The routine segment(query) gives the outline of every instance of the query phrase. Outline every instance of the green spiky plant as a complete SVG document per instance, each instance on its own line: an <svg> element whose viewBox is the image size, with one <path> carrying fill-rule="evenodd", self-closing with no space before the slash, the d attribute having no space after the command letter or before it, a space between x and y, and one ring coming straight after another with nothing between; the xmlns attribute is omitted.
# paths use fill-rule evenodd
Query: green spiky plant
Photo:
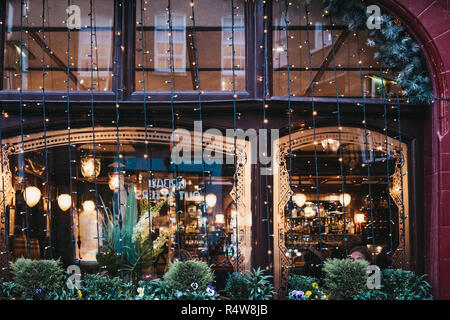
<svg viewBox="0 0 450 320"><path fill-rule="evenodd" d="M103 246L101 251L97 256L97 260L101 265L105 267L109 274L112 276L122 275L128 281L135 282L142 276L142 264L149 261L153 261L154 255L152 255L151 244L149 240L145 241L141 241L141 239L134 236L135 230L138 220L138 210L135 198L134 184L132 184L127 199L126 209L121 229L118 222L114 217L116 217L115 210L116 206L113 206L113 212L106 206L100 196L105 213L102 217L103 235ZM163 205L160 203L151 209L152 215L157 214Z"/></svg>

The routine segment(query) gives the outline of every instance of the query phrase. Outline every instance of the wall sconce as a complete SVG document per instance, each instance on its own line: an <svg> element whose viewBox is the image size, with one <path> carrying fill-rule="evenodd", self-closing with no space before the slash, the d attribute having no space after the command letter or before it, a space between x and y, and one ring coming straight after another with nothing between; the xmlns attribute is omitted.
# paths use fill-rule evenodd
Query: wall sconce
<svg viewBox="0 0 450 320"><path fill-rule="evenodd" d="M58 196L58 200L57 198L59 208L63 211L67 211L70 207L71 209L71 202L72 200L69 194L62 194Z"/></svg>
<svg viewBox="0 0 450 320"><path fill-rule="evenodd" d="M217 199L216 195L211 193L209 194L207 194L205 199L207 206L212 208L213 207L216 205Z"/></svg>
<svg viewBox="0 0 450 320"><path fill-rule="evenodd" d="M101 163L100 159L91 157L86 157L81 159L81 172L83 176L84 177L88 179L93 179L99 175L101 167Z"/></svg>
<svg viewBox="0 0 450 320"><path fill-rule="evenodd" d="M96 208L94 201L90 200L85 200L87 201L84 201L82 206L84 211L87 213L91 213L95 212Z"/></svg>
<svg viewBox="0 0 450 320"><path fill-rule="evenodd" d="M41 197L41 192L37 187L31 186L32 187L27 187L24 192L24 197L26 204L30 207L34 207L39 201Z"/></svg>
<svg viewBox="0 0 450 320"><path fill-rule="evenodd" d="M305 195L301 193L297 193L291 198L298 207L302 207L305 204L306 200L306 195Z"/></svg>
<svg viewBox="0 0 450 320"><path fill-rule="evenodd" d="M345 207L349 205L351 201L351 197L350 194L346 193L342 194L340 194L339 198L339 202Z"/></svg>

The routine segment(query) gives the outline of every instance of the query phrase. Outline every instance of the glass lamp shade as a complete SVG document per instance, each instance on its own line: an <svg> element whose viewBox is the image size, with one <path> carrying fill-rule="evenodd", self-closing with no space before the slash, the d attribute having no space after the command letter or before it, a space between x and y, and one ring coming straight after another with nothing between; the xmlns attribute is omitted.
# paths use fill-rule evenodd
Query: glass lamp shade
<svg viewBox="0 0 450 320"><path fill-rule="evenodd" d="M340 194L339 198L339 202L345 207L349 205L351 201L351 197L350 194L346 193L342 194Z"/></svg>
<svg viewBox="0 0 450 320"><path fill-rule="evenodd" d="M205 199L207 206L212 208L213 207L216 205L217 199L216 195L211 193L209 194L207 194Z"/></svg>
<svg viewBox="0 0 450 320"><path fill-rule="evenodd" d="M99 175L101 167L101 163L100 159L91 157L86 157L81 159L81 172L83 176L84 177L88 179L93 179Z"/></svg>
<svg viewBox="0 0 450 320"><path fill-rule="evenodd" d="M90 200L87 200L83 202L83 208L84 212L89 213L95 212L95 205L94 201Z"/></svg>
<svg viewBox="0 0 450 320"><path fill-rule="evenodd" d="M58 200L57 198L59 208L63 211L67 211L71 206L71 198L69 194L62 194L58 196Z"/></svg>
<svg viewBox="0 0 450 320"><path fill-rule="evenodd" d="M118 191L119 187L124 185L124 175L118 172L114 172L109 174L109 179L108 183L109 187L112 191Z"/></svg>
<svg viewBox="0 0 450 320"><path fill-rule="evenodd" d="M224 215L222 214L217 214L215 218L217 224L224 224L225 222Z"/></svg>
<svg viewBox="0 0 450 320"><path fill-rule="evenodd" d="M306 195L305 195L301 193L298 193L293 195L292 199L294 202L298 207L302 207L305 204L306 200Z"/></svg>
<svg viewBox="0 0 450 320"><path fill-rule="evenodd" d="M41 197L41 192L37 187L31 186L32 187L27 187L24 192L24 197L26 204L30 207L34 207L39 201Z"/></svg>
<svg viewBox="0 0 450 320"><path fill-rule="evenodd" d="M357 223L361 223L365 222L365 215L361 213L359 213L355 215L355 222Z"/></svg>
<svg viewBox="0 0 450 320"><path fill-rule="evenodd" d="M310 206L307 206L304 210L304 214L306 218L311 218L315 216L316 214L316 210L314 210L314 208Z"/></svg>
<svg viewBox="0 0 450 320"><path fill-rule="evenodd" d="M340 147L339 141L332 139L328 138L321 141L322 146L327 152L327 150L331 150L331 151L335 152L339 149L339 145Z"/></svg>

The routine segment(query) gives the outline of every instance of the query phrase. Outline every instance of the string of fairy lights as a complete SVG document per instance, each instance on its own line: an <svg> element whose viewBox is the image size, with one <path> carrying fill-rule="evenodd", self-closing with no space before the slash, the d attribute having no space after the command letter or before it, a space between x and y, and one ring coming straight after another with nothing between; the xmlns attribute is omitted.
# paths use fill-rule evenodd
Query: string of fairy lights
<svg viewBox="0 0 450 320"><path fill-rule="evenodd" d="M364 152L367 153L373 151L369 148L368 139L367 119L366 108L366 93L364 89L364 81L365 77L363 74L362 70L361 49L359 35L357 31L355 33L356 37L357 51L357 56L359 68L360 81L362 96L362 106L363 118L362 122L364 129ZM375 257L375 239L373 207L372 185L371 172L371 164L369 161L365 166L367 169L367 176L368 192L369 204L370 220L369 224L371 231L371 236L369 236L367 240L371 240L372 248L372 256Z"/></svg>
<svg viewBox="0 0 450 320"><path fill-rule="evenodd" d="M167 8L166 9L168 17L167 23L169 28L168 32L169 42L169 57L170 79L168 82L170 83L170 100L171 122L172 132L176 131L175 130L175 118L174 101L175 97L174 90L174 69L173 46L173 34L172 17L171 0L168 0ZM179 205L178 184L179 180L178 173L178 164L171 161L173 168L173 173L175 181L174 195L176 223L176 246L178 254L178 258L181 259L180 226L180 215L184 212L181 210L179 210Z"/></svg>
<svg viewBox="0 0 450 320"><path fill-rule="evenodd" d="M97 158L96 151L95 126L95 117L94 94L94 86L99 84L94 83L94 63L93 59L94 53L94 30L93 15L94 17L93 8L93 0L89 0L89 25L90 47L89 57L90 63L90 108L91 125L92 133L92 149L93 147L92 155L94 166L93 178L94 182L94 189L89 190L94 193L95 203L96 220L97 244L98 252L100 255L100 237L99 215L98 194L97 172L98 168L95 164ZM119 219L120 217L120 203L119 205Z"/></svg>
<svg viewBox="0 0 450 320"><path fill-rule="evenodd" d="M117 190L118 214L119 236L119 241L121 245L120 250L121 255L120 260L120 269L119 271L123 278L124 250L122 228L123 224L122 209L123 205L121 201L121 189L122 185L120 176L126 172L122 172L122 165L123 167L122 159L120 139L120 130L119 126L120 118L120 114L119 110L120 106L119 102L121 89L119 80L120 74L120 65L119 61L120 51L122 47L121 40L121 33L122 32L118 31L114 34L116 35L114 61L114 66L115 74L114 72L115 88L115 111L116 117L115 121L116 129L116 161L118 161L117 167L114 167L115 175L116 173L118 179L117 188L113 188L115 193ZM117 6L120 8L123 2L119 1ZM98 64L97 69L98 71Z"/></svg>
<svg viewBox="0 0 450 320"><path fill-rule="evenodd" d="M308 56L308 64L310 84L311 100L312 121L313 127L314 164L315 178L315 186L312 186L312 189L316 191L316 202L318 219L319 229L319 247L321 266L323 261L323 239L322 224L320 207L319 172L317 144L316 134L317 122L317 113L315 104L314 93L315 93L314 88L315 84L313 78L312 54L311 50L310 33L310 13L308 9L308 4L305 0L304 7L305 11L306 27L306 40L307 44Z"/></svg>
<svg viewBox="0 0 450 320"><path fill-rule="evenodd" d="M19 76L20 81L19 90L19 99L20 121L20 141L21 145L19 148L19 157L24 163L24 123L23 110L24 106L23 97L23 80L24 58L23 38L24 28L23 26L24 10L28 10L28 8L25 4L23 0L21 0L20 11L20 43L19 62L20 60L19 69L20 67ZM27 205L24 205L24 211L19 212L21 215L25 215L25 226L21 230L23 233L25 230L26 240L26 244L27 256L30 257L30 251L31 247L29 229L29 214L28 210ZM22 171L23 179L23 184L24 196L26 193L26 189L25 164L23 163Z"/></svg>
<svg viewBox="0 0 450 320"><path fill-rule="evenodd" d="M401 194L400 197L401 217L402 225L400 231L400 236L402 244L402 248L397 248L397 250L406 250L406 222L404 200L403 170L403 166L405 161L403 154L401 128L401 106L398 94L398 88L397 84L394 88L396 100L398 131L397 139L399 143L398 152L400 159L400 190ZM405 252L403 252L402 266L405 270L407 267L407 258ZM392 264L394 261L392 258Z"/></svg>
<svg viewBox="0 0 450 320"><path fill-rule="evenodd" d="M9 226L9 214L6 213L6 209L5 180L4 174L5 170L4 161L5 161L4 154L5 147L3 143L3 122L4 121L0 120L0 157L1 165L0 163L1 173L1 178L2 186L1 184L2 202L2 212L5 218L5 226L8 226ZM8 270L10 257L9 254L9 230L5 227L4 236L4 248L0 248L0 250L3 249L0 253L0 255L4 255L6 264L1 270L4 271ZM6 273L6 278L9 279L9 272Z"/></svg>
<svg viewBox="0 0 450 320"><path fill-rule="evenodd" d="M332 113L337 114L338 135L339 149L339 176L341 183L339 192L341 193L342 201L340 208L342 208L343 219L344 233L344 238L345 256L348 257L348 245L347 224L345 207L345 188L343 164L343 156L342 137L341 112L340 99L337 77L336 57L335 46L331 45L332 55L333 71L334 79L332 82L335 86L336 98L336 102L337 110ZM334 43L335 34L333 32L333 22L331 16L329 18L330 26L330 30L331 42Z"/></svg>
<svg viewBox="0 0 450 320"><path fill-rule="evenodd" d="M74 178L73 173L73 169L72 167L76 160L72 159L72 155L71 130L71 118L70 111L71 113L70 94L70 68L71 64L70 59L71 49L70 51L71 39L71 32L69 27L67 25L67 55L66 78L65 82L66 84L66 110L65 110L67 121L67 134L68 140L67 151L69 166L68 164L69 178L69 184L70 206L70 217L71 237L73 253L73 257L76 257L76 251L75 228L75 218L73 202L73 196L77 193L73 189L73 182ZM71 4L71 0L67 0L67 4L69 8ZM70 15L68 11L67 16L66 25ZM78 240L81 244L80 236L78 232Z"/></svg>
<svg viewBox="0 0 450 320"><path fill-rule="evenodd" d="M151 96L147 97L146 86L147 85L146 78L146 72L145 68L146 64L145 56L150 53L146 51L145 40L145 14L144 14L147 9L147 1L140 0L140 19L138 23L141 29L140 35L141 49L142 54L141 57L141 64L142 80L139 82L142 83L143 89L143 102L144 124L144 140L145 138L144 153L145 151L144 157L147 161L148 171L146 184L147 192L147 211L149 222L149 232L150 254L150 259L153 259L153 253L152 230L153 221L151 213L150 188L150 182L153 175L152 166L152 162L151 149L148 145L148 129L151 124L149 126L147 112L152 110L148 110L147 105L147 100ZM153 261L151 261L150 267L153 272Z"/></svg>
<svg viewBox="0 0 450 320"><path fill-rule="evenodd" d="M288 127L288 154L287 156L288 160L288 164L287 168L289 180L289 188L293 188L292 177L292 171L293 166L292 159L295 156L292 151L292 121L293 113L291 97L291 68L289 56L289 38L290 40L289 27L290 23L289 18L289 7L293 4L287 0L284 0L284 27L286 39L286 44L285 51L287 70L287 87ZM293 203L293 195L291 191L289 193L288 209L289 211L289 223L290 231L289 240L290 250L289 248L291 263L290 268L292 269L294 265L294 248L293 213L292 213L294 204Z"/></svg>
<svg viewBox="0 0 450 320"><path fill-rule="evenodd" d="M200 205L202 214L202 224L201 233L203 229L205 234L202 234L202 239L204 239L204 248L206 248L207 257L207 261L208 265L210 264L209 251L209 234L207 226L207 216L206 193L207 192L206 185L206 168L204 159L203 154L203 115L202 92L200 84L199 69L199 63L197 41L196 25L195 16L195 5L194 0L191 0L190 4L191 8L191 12L192 30L190 44L193 51L194 57L193 63L195 70L195 88L197 91L198 100L196 109L199 113L200 136L200 140L199 144L202 151L201 154L202 182L201 193L202 191L202 201Z"/></svg>
<svg viewBox="0 0 450 320"><path fill-rule="evenodd" d="M267 1L263 0L263 30L263 41L262 48L263 53L262 76L261 76L263 92L262 101L263 129L266 129L268 121L267 114L267 110L269 106L266 98L269 96L268 80L268 32L269 28L268 13L270 11ZM265 216L261 221L266 224L268 257L268 264L266 269L271 274L273 266L272 247L272 237L270 217L270 196L269 171L264 176L265 185L266 186L264 193L264 200ZM273 155L274 150L271 150Z"/></svg>
<svg viewBox="0 0 450 320"><path fill-rule="evenodd" d="M41 16L42 28L42 39L43 43L42 48L42 99L41 106L42 104L43 127L44 151L45 182L43 183L45 187L45 195L42 199L47 202L46 209L44 215L46 222L47 228L43 231L48 232L49 238L49 245L44 247L48 251L50 260L53 256L52 249L52 229L51 225L52 221L51 216L51 210L49 178L48 161L47 134L47 123L49 120L46 115L45 82L45 78L47 74L46 70L45 61L46 36L45 35L45 15L46 1L42 0L42 12Z"/></svg>
<svg viewBox="0 0 450 320"><path fill-rule="evenodd" d="M237 188L238 188L238 166L237 143L237 106L236 73L236 65L235 61L236 57L235 44L235 10L237 9L234 3L234 0L231 0L231 19L232 23L231 28L231 38L232 60L232 76L233 108L233 123L234 143L233 160L235 171L233 176L234 178L234 185L233 185L235 197L233 202L235 211L235 228L234 226L235 233L236 253L235 251L236 267L236 272L239 272L239 262L240 258L239 249L239 210L238 208L239 196Z"/></svg>
<svg viewBox="0 0 450 320"><path fill-rule="evenodd" d="M389 232L388 237L389 235L389 250L387 253L388 255L392 254L393 250L393 229L392 227L394 223L392 219L391 197L390 192L391 181L390 176L390 158L391 158L389 150L389 144L390 146L388 135L388 119L387 106L388 102L386 98L385 86L384 83L383 68L380 63L380 67L381 89L384 107L383 119L384 117L384 128L383 128L385 135L385 157L384 161L386 165L387 194L389 218L388 222L389 228L388 227ZM375 258L375 263L376 261L376 255Z"/></svg>

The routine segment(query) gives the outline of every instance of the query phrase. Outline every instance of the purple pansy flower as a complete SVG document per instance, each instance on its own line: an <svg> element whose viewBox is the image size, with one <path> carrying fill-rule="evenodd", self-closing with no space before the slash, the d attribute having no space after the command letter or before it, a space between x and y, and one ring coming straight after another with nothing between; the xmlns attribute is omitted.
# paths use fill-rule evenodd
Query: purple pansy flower
<svg viewBox="0 0 450 320"><path fill-rule="evenodd" d="M304 292L303 291L299 291L295 290L291 292L291 295L292 299L298 300L302 300L304 296Z"/></svg>
<svg viewBox="0 0 450 320"><path fill-rule="evenodd" d="M42 290L38 285L35 289L35 293L38 295L40 295L42 292Z"/></svg>
<svg viewBox="0 0 450 320"><path fill-rule="evenodd" d="M206 289L206 292L209 294L207 295L214 296L215 292L215 288L213 286L209 285L208 285Z"/></svg>
<svg viewBox="0 0 450 320"><path fill-rule="evenodd" d="M193 290L197 290L198 286L198 283L196 282L192 282L191 285L190 285Z"/></svg>

